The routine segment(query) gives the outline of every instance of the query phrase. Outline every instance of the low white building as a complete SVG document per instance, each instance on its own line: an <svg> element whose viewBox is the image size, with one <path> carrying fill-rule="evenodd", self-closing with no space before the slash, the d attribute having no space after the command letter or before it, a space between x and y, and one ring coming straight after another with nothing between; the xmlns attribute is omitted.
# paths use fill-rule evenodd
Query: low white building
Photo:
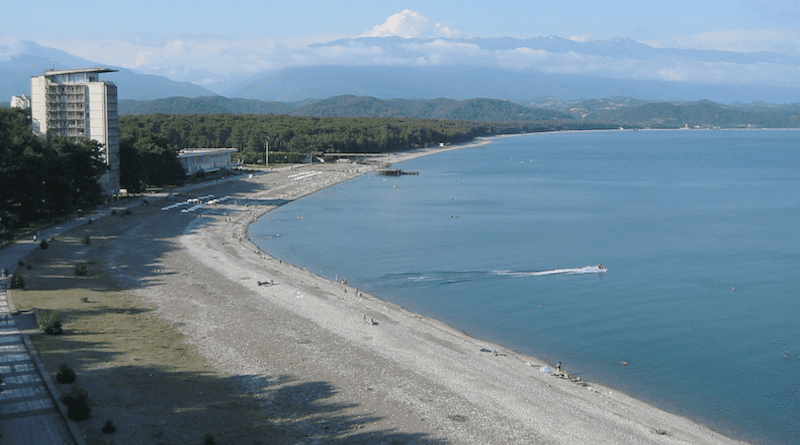
<svg viewBox="0 0 800 445"><path fill-rule="evenodd" d="M31 108L31 101L29 97L23 94L19 96L12 96L10 103L10 108L18 108L22 109Z"/></svg>
<svg viewBox="0 0 800 445"><path fill-rule="evenodd" d="M238 151L234 148L196 148L194 149L184 149L179 152L178 157L184 167L187 175L193 175L201 171L208 173L212 172L225 168L230 168L232 164L231 159L231 154Z"/></svg>

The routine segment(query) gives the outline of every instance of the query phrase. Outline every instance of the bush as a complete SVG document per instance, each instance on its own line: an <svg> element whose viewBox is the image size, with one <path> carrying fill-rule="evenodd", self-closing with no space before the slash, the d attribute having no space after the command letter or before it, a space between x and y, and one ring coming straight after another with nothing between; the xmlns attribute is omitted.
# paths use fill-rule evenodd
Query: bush
<svg viewBox="0 0 800 445"><path fill-rule="evenodd" d="M88 394L85 389L84 389L75 385L69 393L61 396L60 400L67 406L69 418L76 421L82 421L88 419L91 408L88 403Z"/></svg>
<svg viewBox="0 0 800 445"><path fill-rule="evenodd" d="M87 268L85 264L76 264L74 268L74 272L75 276L86 276L88 271L87 272Z"/></svg>
<svg viewBox="0 0 800 445"><path fill-rule="evenodd" d="M132 213L131 209L129 208L127 208L125 209L123 214L126 215L131 215Z"/></svg>
<svg viewBox="0 0 800 445"><path fill-rule="evenodd" d="M43 332L50 335L58 335L62 333L62 321L58 312L42 312L39 317L37 321L38 328Z"/></svg>
<svg viewBox="0 0 800 445"><path fill-rule="evenodd" d="M76 379L76 374L72 368L68 366L65 362L59 365L59 369L56 375L56 380L60 383L64 384L68 384L73 383Z"/></svg>
<svg viewBox="0 0 800 445"><path fill-rule="evenodd" d="M214 437L212 433L208 433L204 436L203 441L203 445L215 445L215 441Z"/></svg>
<svg viewBox="0 0 800 445"><path fill-rule="evenodd" d="M84 235L81 241L83 244L88 245L91 243L90 237L88 235Z"/></svg>
<svg viewBox="0 0 800 445"><path fill-rule="evenodd" d="M115 215L117 214L116 209L112 209L111 211L111 215Z"/></svg>
<svg viewBox="0 0 800 445"><path fill-rule="evenodd" d="M103 433L107 434L111 434L115 432L117 428L116 427L113 423L113 421L109 419L105 423L101 430L102 430Z"/></svg>
<svg viewBox="0 0 800 445"><path fill-rule="evenodd" d="M43 250L47 250L49 246L49 244L45 239L41 240L39 244L41 249Z"/></svg>
<svg viewBox="0 0 800 445"><path fill-rule="evenodd" d="M12 276L10 286L11 289L25 289L25 282L23 277L17 272L15 272Z"/></svg>

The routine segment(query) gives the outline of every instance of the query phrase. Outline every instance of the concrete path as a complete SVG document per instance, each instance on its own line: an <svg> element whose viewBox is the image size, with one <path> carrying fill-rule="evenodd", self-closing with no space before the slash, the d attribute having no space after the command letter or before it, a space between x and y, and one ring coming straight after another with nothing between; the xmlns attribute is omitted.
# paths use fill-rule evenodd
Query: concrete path
<svg viewBox="0 0 800 445"><path fill-rule="evenodd" d="M0 247L0 270L7 270L8 276L0 275L0 373L4 379L0 399L0 445L85 445L85 441L76 423L67 419L65 406L58 401L59 393L30 340L29 333L34 333L36 328L33 314L19 314L8 296L7 290L12 276L19 263L38 248L41 240L48 240L82 225L110 214L112 210L121 211L125 208L142 205L145 199L156 199L167 195L164 193L141 197L99 208L86 216L52 225L39 231L35 239L30 235ZM176 189L172 193L185 192L225 182L241 179L242 175L203 183L193 184Z"/></svg>
<svg viewBox="0 0 800 445"><path fill-rule="evenodd" d="M29 444L33 445L60 444L71 445L80 443L73 438L69 427L62 414L45 379L49 379L27 337L17 326L17 320L21 315L12 316L8 313L0 313L0 371L4 379L3 390L0 395L0 444ZM0 302L6 302L6 292L4 287L0 292Z"/></svg>
<svg viewBox="0 0 800 445"><path fill-rule="evenodd" d="M30 340L28 335L35 332L35 322L32 314L19 314L8 296L7 290L13 273L18 267L18 262L24 259L39 247L39 241L57 236L74 228L110 213L110 209L103 209L85 217L56 224L40 231L35 242L32 237L17 240L13 243L0 248L0 268L8 271L8 276L0 276L0 372L4 380L0 397L0 444L51 445L85 445L84 440L76 423L67 419L64 405L58 401L59 393Z"/></svg>

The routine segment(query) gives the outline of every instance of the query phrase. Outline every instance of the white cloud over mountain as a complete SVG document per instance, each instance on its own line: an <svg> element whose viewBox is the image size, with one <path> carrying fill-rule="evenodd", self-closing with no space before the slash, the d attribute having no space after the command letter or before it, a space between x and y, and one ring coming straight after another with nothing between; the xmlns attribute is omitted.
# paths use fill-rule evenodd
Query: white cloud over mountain
<svg viewBox="0 0 800 445"><path fill-rule="evenodd" d="M385 23L376 26L362 34L361 37L386 37L395 36L404 38L435 37L456 37L460 35L459 31L453 30L441 23L436 23L435 27L431 27L428 18L423 16L418 12L410 9L406 9L401 12L388 17Z"/></svg>
<svg viewBox="0 0 800 445"><path fill-rule="evenodd" d="M38 41L42 45L60 49L85 59L203 85L210 85L248 76L258 72L313 65L479 66L557 74L562 73L682 82L721 82L735 84L751 83L800 86L800 32L778 30L718 31L672 37L647 43L652 49L628 39L592 40L591 36L576 34L569 38L513 39L509 38L485 39L459 38L461 33L441 23L434 23L417 11L405 9L357 37L332 41L328 38L279 39L275 38L227 38L215 36L184 36L177 38L142 40L68 40ZM0 39L0 60L18 54L24 46L13 37ZM766 56L752 55L757 51L770 51L775 54ZM692 48L688 52L669 48Z"/></svg>

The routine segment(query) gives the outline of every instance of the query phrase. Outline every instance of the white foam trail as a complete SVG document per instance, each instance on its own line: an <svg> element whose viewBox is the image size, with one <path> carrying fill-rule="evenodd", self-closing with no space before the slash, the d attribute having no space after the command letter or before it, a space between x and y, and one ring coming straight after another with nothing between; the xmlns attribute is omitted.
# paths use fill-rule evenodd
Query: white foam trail
<svg viewBox="0 0 800 445"><path fill-rule="evenodd" d="M602 273L606 272L608 268L597 265L599 266L588 266L580 268L568 268L539 271L526 272L522 271L495 271L496 275L508 276L516 278L533 277L555 275L572 275L579 274Z"/></svg>

